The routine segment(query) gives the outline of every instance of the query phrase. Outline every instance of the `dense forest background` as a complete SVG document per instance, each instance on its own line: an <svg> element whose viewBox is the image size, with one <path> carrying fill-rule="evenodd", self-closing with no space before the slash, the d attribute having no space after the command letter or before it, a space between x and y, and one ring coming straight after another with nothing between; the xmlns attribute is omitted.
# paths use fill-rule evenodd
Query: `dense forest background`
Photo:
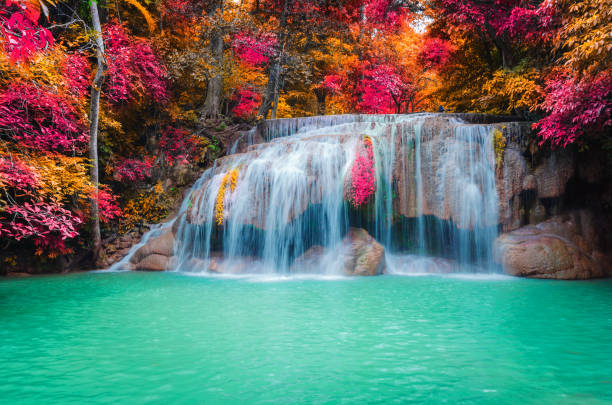
<svg viewBox="0 0 612 405"><path fill-rule="evenodd" d="M417 1L395 0L211 0L88 0L0 0L0 267L44 271L104 265L103 244L167 217L189 182L227 148L227 134L247 129L261 119L349 113L405 113L425 111L476 112L514 115L531 121L541 148L612 149L610 133L612 81L612 0L431 0Z"/></svg>

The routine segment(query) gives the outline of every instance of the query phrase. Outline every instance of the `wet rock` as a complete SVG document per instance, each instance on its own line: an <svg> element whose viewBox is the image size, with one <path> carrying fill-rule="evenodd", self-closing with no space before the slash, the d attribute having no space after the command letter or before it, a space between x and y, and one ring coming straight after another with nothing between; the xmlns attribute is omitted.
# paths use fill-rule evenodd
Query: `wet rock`
<svg viewBox="0 0 612 405"><path fill-rule="evenodd" d="M496 262L502 265L506 273L515 276L537 278L568 279L586 279L602 277L606 277L606 270L609 266L608 257L600 249L600 244L596 237L599 233L595 228L594 216L584 210L566 215L553 217L537 225L530 225L502 235L494 243L494 255Z"/></svg>
<svg viewBox="0 0 612 405"><path fill-rule="evenodd" d="M553 198L560 197L565 191L568 180L574 175L574 162L570 153L566 151L555 151L547 158L535 169L534 174L537 179L537 188L538 198Z"/></svg>
<svg viewBox="0 0 612 405"><path fill-rule="evenodd" d="M290 273L305 274L325 274L340 268L345 275L354 276L371 276L383 274L386 269L385 248L372 237L366 230L359 228L350 228L347 234L340 245L329 249L318 245L313 246L296 259L290 268Z"/></svg>
<svg viewBox="0 0 612 405"><path fill-rule="evenodd" d="M325 257L329 254L329 250L319 245L315 245L307 250L295 260L290 268L291 273L309 274L313 274L322 272L324 265Z"/></svg>
<svg viewBox="0 0 612 405"><path fill-rule="evenodd" d="M138 263L148 256L154 254L170 257L174 254L174 245L175 239L172 232L166 232L160 236L152 238L144 245L136 251L130 260L133 263Z"/></svg>
<svg viewBox="0 0 612 405"><path fill-rule="evenodd" d="M536 190L537 188L537 180L535 176L533 175L529 175L524 178L522 186L522 190L525 191Z"/></svg>
<svg viewBox="0 0 612 405"><path fill-rule="evenodd" d="M346 275L361 276L370 276L383 274L386 268L385 253L384 247L373 238L366 230L358 228L350 228L344 239L345 250L344 265L344 271Z"/></svg>
<svg viewBox="0 0 612 405"><path fill-rule="evenodd" d="M143 259L137 263L131 266L132 270L149 271L164 271L168 269L170 264L170 258L167 256L159 254L150 254Z"/></svg>

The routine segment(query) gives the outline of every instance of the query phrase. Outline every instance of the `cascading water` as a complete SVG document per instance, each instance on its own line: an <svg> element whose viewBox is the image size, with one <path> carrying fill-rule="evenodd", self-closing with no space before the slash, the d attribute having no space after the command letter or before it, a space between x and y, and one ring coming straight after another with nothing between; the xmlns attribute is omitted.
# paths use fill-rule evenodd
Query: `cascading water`
<svg viewBox="0 0 612 405"><path fill-rule="evenodd" d="M266 121L260 128L261 135L267 142L248 146L245 152L233 154L220 159L202 175L184 202L175 224L170 225L175 235L173 269L197 272L213 269L223 259L225 268L251 272L300 272L291 264L311 247L322 247L328 256L318 273L342 273L342 269L334 268L345 235L350 226L364 228L386 248L390 272L412 269L415 261L428 256L449 258L460 265L475 264L492 271L491 248L497 233L499 207L495 178L495 159L492 141L494 125L470 124L450 115L417 114L413 115L349 115ZM367 135L374 149L375 191L366 204L354 208L350 202L351 170L359 148ZM248 143L254 142L254 132L249 132Z"/></svg>

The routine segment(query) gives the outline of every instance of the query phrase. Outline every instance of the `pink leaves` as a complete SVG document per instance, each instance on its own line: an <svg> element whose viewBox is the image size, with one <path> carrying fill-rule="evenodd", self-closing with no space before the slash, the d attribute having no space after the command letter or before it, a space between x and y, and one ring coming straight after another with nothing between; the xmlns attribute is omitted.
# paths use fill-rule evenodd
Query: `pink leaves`
<svg viewBox="0 0 612 405"><path fill-rule="evenodd" d="M139 181L143 181L151 176L151 172L153 167L153 159L146 159L143 161L135 159L124 159L115 167L114 174L115 178L120 181L134 182Z"/></svg>
<svg viewBox="0 0 612 405"><path fill-rule="evenodd" d="M39 177L38 173L29 166L17 158L7 157L0 157L0 189L3 185L12 188L21 192L28 192L38 187Z"/></svg>
<svg viewBox="0 0 612 405"><path fill-rule="evenodd" d="M165 156L167 161L171 166L178 162L179 165L189 163L189 160L195 157L198 151L198 143L196 138L192 134L185 130L177 128L169 127L162 133L162 136L159 142L159 147L161 151Z"/></svg>
<svg viewBox="0 0 612 405"><path fill-rule="evenodd" d="M38 88L32 84L12 83L0 97L0 133L7 134L23 146L34 149L49 151L76 151L81 149L88 143L89 137L86 129L75 109L70 103L57 94Z"/></svg>
<svg viewBox="0 0 612 405"><path fill-rule="evenodd" d="M255 114L258 107L261 102L261 96L250 88L240 88L234 97L234 99L237 103L233 110L233 114L238 117L245 119L252 118Z"/></svg>
<svg viewBox="0 0 612 405"><path fill-rule="evenodd" d="M106 44L106 49L108 69L108 88L106 93L108 98L115 103L127 102L142 96L147 95L157 102L165 101L168 97L166 70L146 41L130 38L124 28L119 23L112 23L105 26L104 37Z"/></svg>
<svg viewBox="0 0 612 405"><path fill-rule="evenodd" d="M107 187L103 186L98 190L98 200L99 218L101 222L105 223L109 223L111 220L119 218L122 216L122 212L119 206L116 201L116 196L113 195Z"/></svg>
<svg viewBox="0 0 612 405"><path fill-rule="evenodd" d="M78 97L84 97L87 93L90 84L89 67L87 60L83 55L76 53L68 56L65 62L64 69L65 78L71 93Z"/></svg>
<svg viewBox="0 0 612 405"><path fill-rule="evenodd" d="M63 240L76 237L78 234L76 227L83 222L79 217L75 216L69 211L60 207L59 205L42 202L32 203L27 202L21 205L10 205L4 208L4 214L8 216L7 218L0 218L0 225L3 229L3 235L11 237L17 240L34 237L36 239L44 238L53 235L58 236Z"/></svg>
<svg viewBox="0 0 612 405"><path fill-rule="evenodd" d="M449 59L452 52L452 48L449 42L438 38L431 38L426 41L420 51L419 56L420 61L426 68L436 68L445 65Z"/></svg>
<svg viewBox="0 0 612 405"><path fill-rule="evenodd" d="M391 0L369 0L363 2L365 22L372 24L377 24L391 26L398 25L402 16L404 15L405 11L401 3Z"/></svg>
<svg viewBox="0 0 612 405"><path fill-rule="evenodd" d="M471 0L439 0L438 4L441 6L441 10L449 17L454 24L458 24L470 30L477 32L484 32L488 25L498 37L507 36L519 42L536 40L543 36L541 26L549 20L549 10L540 10L531 2L524 0L497 0L486 2Z"/></svg>
<svg viewBox="0 0 612 405"><path fill-rule="evenodd" d="M373 146L370 138L365 136L358 149L356 158L351 169L352 192L350 198L354 207L359 207L367 202L375 191L376 187L374 160Z"/></svg>
<svg viewBox="0 0 612 405"><path fill-rule="evenodd" d="M275 56L276 52L277 39L275 35L270 33L266 33L255 35L244 32L234 36L232 43L232 45L238 57L246 63L253 66L265 64L270 58Z"/></svg>
<svg viewBox="0 0 612 405"><path fill-rule="evenodd" d="M566 146L579 140L587 134L594 135L601 134L612 125L612 108L609 102L612 92L612 74L604 72L593 78L587 76L579 80L566 73L560 74L548 80L545 91L545 100L541 106L549 115L532 126L539 129L542 142L549 141L555 146Z"/></svg>
<svg viewBox="0 0 612 405"><path fill-rule="evenodd" d="M322 82L323 87L330 91L331 93L336 94L340 93L342 89L342 78L340 75L336 74L331 74L326 76L325 77L323 83Z"/></svg>
<svg viewBox="0 0 612 405"><path fill-rule="evenodd" d="M361 94L361 98L358 104L358 108L361 112L368 113L393 113L393 96L398 96L402 92L404 85L399 75L393 67L389 65L380 65L369 69L365 69L362 73L363 77L357 90Z"/></svg>
<svg viewBox="0 0 612 405"><path fill-rule="evenodd" d="M45 49L53 44L53 38L51 32L38 24L39 14L38 10L25 2L13 0L5 0L4 4L0 10L0 37L2 41L6 52L9 56L11 62L18 62L25 61L38 52Z"/></svg>

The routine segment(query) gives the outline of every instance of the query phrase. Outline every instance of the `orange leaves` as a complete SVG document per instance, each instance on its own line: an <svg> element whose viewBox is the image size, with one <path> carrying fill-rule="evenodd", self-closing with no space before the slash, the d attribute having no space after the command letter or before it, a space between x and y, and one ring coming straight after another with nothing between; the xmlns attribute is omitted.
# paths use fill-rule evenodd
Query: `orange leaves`
<svg viewBox="0 0 612 405"><path fill-rule="evenodd" d="M567 65L577 71L593 74L606 69L610 69L612 63L609 56L612 51L612 6L609 0L584 0L575 2L566 0L558 2L564 12L562 26L559 32L559 44L566 48L563 57Z"/></svg>

